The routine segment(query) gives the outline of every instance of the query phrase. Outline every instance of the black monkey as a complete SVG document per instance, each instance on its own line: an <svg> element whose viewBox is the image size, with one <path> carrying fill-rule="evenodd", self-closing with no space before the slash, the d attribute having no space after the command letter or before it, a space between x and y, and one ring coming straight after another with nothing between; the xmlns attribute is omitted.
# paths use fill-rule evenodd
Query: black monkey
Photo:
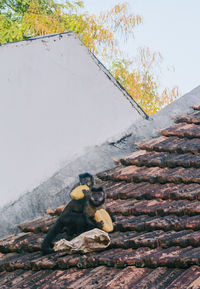
<svg viewBox="0 0 200 289"><path fill-rule="evenodd" d="M74 187L74 188L78 186L79 185L86 185L90 188L92 188L94 185L94 179L92 175L86 172L87 173L80 174L79 177L79 181Z"/></svg>
<svg viewBox="0 0 200 289"><path fill-rule="evenodd" d="M76 200L72 199L66 206L64 210L59 217L56 222L51 228L48 232L42 243L41 248L43 254L48 254L54 252L54 250L50 248L52 243L52 242L58 233L62 232L64 230L67 236L68 241L69 240L71 239L75 236L87 230L88 226L85 218L83 213L86 202L86 191L84 191L84 195L85 195L82 199L78 200ZM91 190L94 184L94 180L92 175L88 173L84 173L79 175L79 183L75 185L73 189L72 190L76 187L80 185L87 185Z"/></svg>
<svg viewBox="0 0 200 289"><path fill-rule="evenodd" d="M84 207L84 215L86 222L88 231L89 230L96 228L98 228L107 232L112 232L114 228L113 227L113 223L111 222L115 222L115 218L112 216L110 216L106 209L106 203L105 205L106 196L103 187L94 187L89 191L87 192L86 197L86 201Z"/></svg>
<svg viewBox="0 0 200 289"><path fill-rule="evenodd" d="M84 216L89 230L95 228L103 229L102 228L103 224L101 221L100 223L96 222L95 217L96 210L105 209L105 193L102 187L95 188L93 187L87 194L84 209Z"/></svg>

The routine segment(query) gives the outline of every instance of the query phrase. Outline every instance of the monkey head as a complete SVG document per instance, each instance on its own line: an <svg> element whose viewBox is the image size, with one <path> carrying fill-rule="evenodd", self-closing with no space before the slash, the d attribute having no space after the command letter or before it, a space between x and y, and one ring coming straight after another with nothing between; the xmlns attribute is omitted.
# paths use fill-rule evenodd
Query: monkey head
<svg viewBox="0 0 200 289"><path fill-rule="evenodd" d="M104 205L105 199L105 193L102 187L96 187L98 188L93 187L89 193L89 201L92 206L97 207L102 205L103 203Z"/></svg>
<svg viewBox="0 0 200 289"><path fill-rule="evenodd" d="M94 179L92 175L88 173L84 173L79 175L79 180L81 185L86 185L90 188L92 188L94 184Z"/></svg>

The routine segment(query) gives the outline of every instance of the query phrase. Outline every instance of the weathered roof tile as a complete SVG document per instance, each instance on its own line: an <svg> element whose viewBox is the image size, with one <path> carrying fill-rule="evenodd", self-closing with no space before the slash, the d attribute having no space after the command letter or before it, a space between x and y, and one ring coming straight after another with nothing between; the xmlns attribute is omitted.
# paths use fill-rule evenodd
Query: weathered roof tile
<svg viewBox="0 0 200 289"><path fill-rule="evenodd" d="M107 194L107 198L115 199L125 199L134 198L139 200L142 199L152 199L156 198L167 199L187 199L189 200L200 199L200 185L192 183L187 185L185 184L175 184L171 183L161 184L150 184L146 182L136 183L126 183L122 182L121 186L120 186L115 189L111 187L105 190ZM115 182L113 182L113 187L115 187Z"/></svg>
<svg viewBox="0 0 200 289"><path fill-rule="evenodd" d="M54 218L50 217L43 217L30 221L26 222L22 224L18 225L18 228L23 232L30 232L37 233L42 232L46 233L51 225L52 226L53 222L54 223L57 218L55 216Z"/></svg>
<svg viewBox="0 0 200 289"><path fill-rule="evenodd" d="M185 270L167 287L167 289L181 288L186 289L198 288L200 281L200 267L196 266L192 266L187 270Z"/></svg>
<svg viewBox="0 0 200 289"><path fill-rule="evenodd" d="M177 124L163 131L163 136L140 144L140 150L121 159L121 164L97 175L100 179L96 181L103 186L107 195L107 210L115 217L114 232L110 234L112 244L104 251L88 254L79 254L67 255L63 252L42 256L40 252L40 245L45 234L66 206L61 206L54 210L49 209L48 213L55 217L44 217L19 225L20 230L24 232L18 235L11 235L0 240L0 288L7 288L112 288L200 288L200 183L200 113L196 112L189 115L184 115L176 118ZM199 110L199 105L194 108ZM56 237L61 238L61 234Z"/></svg>
<svg viewBox="0 0 200 289"><path fill-rule="evenodd" d="M200 124L200 112L195 112L192 114L187 114L176 117L175 116L175 121L178 123L182 122L189 123Z"/></svg>
<svg viewBox="0 0 200 289"><path fill-rule="evenodd" d="M198 104L197 104L193 106L193 109L196 110L200 110L200 105Z"/></svg>
<svg viewBox="0 0 200 289"><path fill-rule="evenodd" d="M191 246L184 247L176 246L172 246L162 250L160 246L152 249L147 247L140 247L136 249L131 248L127 249L115 248L117 249L109 249L102 252L83 255L77 255L79 254L60 256L64 254L54 254L47 256L41 256L37 253L19 255L7 256L7 258L1 265L1 271L5 270L10 271L20 269L45 270L61 268L62 269L66 269L74 267L83 268L97 267L103 265L108 266L123 267L135 265L139 267L147 266L152 267L164 266L171 267L188 267L192 265L200 265L200 257L198 249Z"/></svg>
<svg viewBox="0 0 200 289"><path fill-rule="evenodd" d="M127 166L119 169L111 171L111 170L98 174L99 178L106 180L111 179L109 180L120 181L135 182L166 183L170 182L175 183L200 183L200 169L189 168L187 169L181 167L173 168L174 169L166 168L153 167L149 168L144 166L143 167L139 167L133 165Z"/></svg>
<svg viewBox="0 0 200 289"><path fill-rule="evenodd" d="M187 229L200 230L200 220L199 215L191 217L185 216L180 217L175 215L169 215L162 217L153 217L145 215L140 215L138 216L132 216L126 217L122 216L116 217L115 227L116 229L121 231L134 230L141 232L142 231L146 231L159 230L159 229L167 231L172 230L177 230L175 231L183 230Z"/></svg>
<svg viewBox="0 0 200 289"><path fill-rule="evenodd" d="M184 123L180 123L176 125L173 125L175 126L169 128L162 131L162 134L165 136L176 136L180 137L195 138L199 138L200 136L200 126L193 124Z"/></svg>
<svg viewBox="0 0 200 289"><path fill-rule="evenodd" d="M133 284L133 287L130 286L129 288L139 289L142 288L148 288L163 289L168 288L168 285L172 282L178 278L183 271L182 269L172 269L164 267L159 267L155 269L150 271L142 276L142 278L137 282Z"/></svg>
<svg viewBox="0 0 200 289"><path fill-rule="evenodd" d="M161 289L168 288L179 288L183 289L190 288L197 288L199 279L200 271L198 266L193 266L186 270L182 269L175 269L163 267L159 267L155 269L143 268L138 268L131 266L123 269L111 268L101 266L97 268L83 269L72 268L64 271L56 270L30 271L18 270L14 272L5 272L0 275L2 288L41 288L45 289L50 288L68 288L72 289L83 288L91 289L96 288L109 288L107 289L116 288L133 288L137 289L144 288L157 288Z"/></svg>
<svg viewBox="0 0 200 289"><path fill-rule="evenodd" d="M23 232L31 232L35 234L43 233L47 233L47 232L49 229L55 222L57 218L58 217L43 217L45 218L40 218L40 222L38 222L34 220L18 225L19 229ZM1 245L1 241L0 239L0 243Z"/></svg>
<svg viewBox="0 0 200 289"><path fill-rule="evenodd" d="M188 139L175 137L165 137L163 136L152 140L143 142L139 144L139 148L147 150L152 151L166 152L179 153L189 153L198 154L200 151L200 139L196 138L192 139Z"/></svg>
<svg viewBox="0 0 200 289"><path fill-rule="evenodd" d="M108 203L107 208L108 206L108 210L112 215L115 214L127 216L134 215L139 215L146 214L152 216L162 216L171 214L182 215L193 215L200 214L200 203L199 201L177 200L163 200L159 199L149 200L142 200L140 201L132 199L127 199L129 200L118 200Z"/></svg>
<svg viewBox="0 0 200 289"><path fill-rule="evenodd" d="M137 268L133 266L130 266L122 270L118 271L118 274L115 274L111 280L105 284L107 286L103 287L108 289L119 288L137 288L134 286L138 283L140 283L140 280L143 279L144 276L149 275L150 272L152 272L152 269L144 268Z"/></svg>
<svg viewBox="0 0 200 289"><path fill-rule="evenodd" d="M194 246L200 246L200 232L195 232L191 230L185 230L177 232L172 230L167 232L160 230L153 231L140 233L134 231L132 232L125 232L121 233L117 232L111 235L111 246L116 248L118 247L127 248L131 248L146 247L153 248L160 247L165 248L178 245L178 246L183 247L191 245Z"/></svg>
<svg viewBox="0 0 200 289"><path fill-rule="evenodd" d="M150 167L153 166L157 166L162 168L164 167L168 167L172 168L180 166L181 167L188 168L192 167L199 168L200 166L200 156L189 153L181 154L165 152L150 152L142 151L140 152L145 152L145 154L133 154L120 160L122 164L126 165L146 166Z"/></svg>

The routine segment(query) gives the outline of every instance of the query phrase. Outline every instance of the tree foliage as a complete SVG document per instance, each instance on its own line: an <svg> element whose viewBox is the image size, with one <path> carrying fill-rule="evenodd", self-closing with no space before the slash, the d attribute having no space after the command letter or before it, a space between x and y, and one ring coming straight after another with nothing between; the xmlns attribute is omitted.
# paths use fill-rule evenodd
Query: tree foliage
<svg viewBox="0 0 200 289"><path fill-rule="evenodd" d="M131 61L126 59L120 59L112 62L111 72L120 83L125 87L127 91L140 106L149 114L153 114L160 110L161 108L170 103L179 97L179 90L177 86L173 87L172 89L166 88L162 91L160 91L159 86L159 75L161 72L161 66L163 58L160 53L156 52L151 52L149 48L145 48L141 48L140 47L137 58Z"/></svg>
<svg viewBox="0 0 200 289"><path fill-rule="evenodd" d="M35 36L70 31L74 31L87 47L101 59L134 99L139 103L148 114L152 114L173 100L178 96L178 90L175 86L171 91L167 87L163 92L159 93L159 82L155 74L155 70L159 67L162 59L159 53L151 53L148 48L140 49L138 57L131 61L124 57L124 52L119 49L119 41L125 41L129 38L134 36L134 28L142 22L141 16L129 13L129 8L127 3L117 4L109 11L102 13L98 16L92 15L83 11L83 1L69 0L71 1L43 0L1 0L0 5L0 44L15 41L23 40Z"/></svg>

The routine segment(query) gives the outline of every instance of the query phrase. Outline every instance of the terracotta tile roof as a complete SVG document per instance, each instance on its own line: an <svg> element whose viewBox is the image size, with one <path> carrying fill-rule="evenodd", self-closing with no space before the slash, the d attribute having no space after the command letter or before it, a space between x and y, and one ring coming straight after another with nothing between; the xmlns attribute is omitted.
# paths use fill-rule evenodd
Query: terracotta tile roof
<svg viewBox="0 0 200 289"><path fill-rule="evenodd" d="M120 160L121 164L112 169L98 174L99 180L103 185L107 194L107 206L109 213L115 216L115 230L111 235L111 244L109 248L101 252L83 255L77 254L66 256L63 252L42 256L40 252L40 246L45 234L65 207L63 205L55 210L48 210L49 216L44 217L19 225L22 233L8 236L0 240L0 288L182 288L200 288L200 154L200 106L195 106L196 111L192 114L175 118L177 123L172 127L162 131L162 136L139 144L140 150Z"/></svg>

